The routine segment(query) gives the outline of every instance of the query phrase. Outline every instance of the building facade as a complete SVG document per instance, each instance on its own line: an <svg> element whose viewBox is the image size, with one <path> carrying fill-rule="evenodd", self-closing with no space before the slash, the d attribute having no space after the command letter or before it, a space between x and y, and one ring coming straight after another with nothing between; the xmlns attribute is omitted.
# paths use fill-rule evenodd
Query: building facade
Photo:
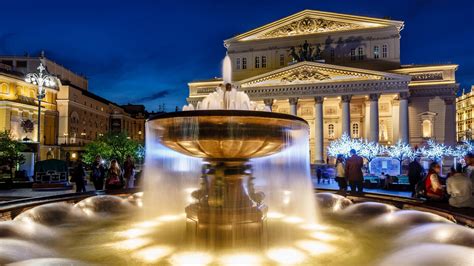
<svg viewBox="0 0 474 266"><path fill-rule="evenodd" d="M59 78L55 88L46 88L46 97L42 100L40 150L40 159L46 159L47 155L63 159L70 156L74 157L84 149L84 145L108 132L121 133L126 133L130 138L140 142L144 142L146 112L143 105L127 105L121 106L88 91L88 83L85 77L75 74L71 71L48 59L43 54L38 57L28 57L0 56L0 131L9 130L14 138L29 144L38 144L37 133L38 125L37 112L38 114L37 86L24 81L26 73L34 72L42 61L49 73ZM30 145L34 152L39 152L34 147L39 145Z"/></svg>
<svg viewBox="0 0 474 266"><path fill-rule="evenodd" d="M326 146L333 140L345 133L354 138L365 138L385 144L390 144L400 140L414 145L422 145L428 138L448 144L456 142L455 121L455 97L458 86L454 75L458 65L400 65L400 37L405 22L308 10L295 14L226 40L224 44L232 63L232 80L237 89L246 92L253 101L267 105L274 112L287 113L303 117L310 125L311 158L314 163L323 163L326 158ZM217 87L223 80L213 79L190 82L188 102L195 104Z"/></svg>
<svg viewBox="0 0 474 266"><path fill-rule="evenodd" d="M462 95L457 98L456 103L456 109L457 113L456 117L457 131L457 141L471 141L472 139L473 114L474 104L474 86L472 86L471 91Z"/></svg>

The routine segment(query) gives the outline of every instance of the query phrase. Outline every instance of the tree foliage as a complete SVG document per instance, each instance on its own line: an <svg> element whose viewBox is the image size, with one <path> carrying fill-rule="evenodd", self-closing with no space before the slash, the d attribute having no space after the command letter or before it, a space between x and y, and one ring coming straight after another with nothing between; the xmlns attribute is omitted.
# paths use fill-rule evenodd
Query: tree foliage
<svg viewBox="0 0 474 266"><path fill-rule="evenodd" d="M109 161L115 158L122 165L127 155L131 155L136 160L141 160L144 155L144 150L143 146L139 143L135 141L128 138L126 134L123 133L115 134L110 133L100 137L94 141L89 143L85 147L85 153L83 154L83 158L86 163L92 163L97 155L100 155L104 160Z"/></svg>
<svg viewBox="0 0 474 266"><path fill-rule="evenodd" d="M5 165L12 169L16 168L16 166L23 164L25 161L25 157L21 152L25 150L26 146L22 143L13 139L9 131L0 132L0 165Z"/></svg>

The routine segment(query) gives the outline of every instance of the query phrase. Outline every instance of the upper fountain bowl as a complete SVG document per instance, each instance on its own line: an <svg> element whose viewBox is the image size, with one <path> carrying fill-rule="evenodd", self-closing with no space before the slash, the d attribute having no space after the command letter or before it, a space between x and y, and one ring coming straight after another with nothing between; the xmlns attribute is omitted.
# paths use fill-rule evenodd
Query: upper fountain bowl
<svg viewBox="0 0 474 266"><path fill-rule="evenodd" d="M207 160L246 160L253 158L267 156L278 152L290 145L298 138L301 131L309 131L308 123L303 119L295 116L285 114L257 111L229 110L199 110L195 111L188 111L168 113L151 117L147 122L148 130L154 131L153 136L157 136L162 144L173 150L189 156L203 158Z"/></svg>

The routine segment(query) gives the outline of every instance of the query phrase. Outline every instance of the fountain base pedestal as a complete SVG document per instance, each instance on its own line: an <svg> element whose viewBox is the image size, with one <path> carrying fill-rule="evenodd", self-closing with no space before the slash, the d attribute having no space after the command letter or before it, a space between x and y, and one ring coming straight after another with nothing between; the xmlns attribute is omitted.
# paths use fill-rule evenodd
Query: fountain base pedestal
<svg viewBox="0 0 474 266"><path fill-rule="evenodd" d="M240 161L210 161L204 167L203 175L201 177L201 188L193 193L193 197L198 201L190 205L186 208L187 220L187 227L188 235L194 237L198 243L203 244L211 248L219 248L249 246L261 246L265 238L265 223L267 208L262 202L264 196L261 192L255 193L253 185L253 178L246 160Z"/></svg>

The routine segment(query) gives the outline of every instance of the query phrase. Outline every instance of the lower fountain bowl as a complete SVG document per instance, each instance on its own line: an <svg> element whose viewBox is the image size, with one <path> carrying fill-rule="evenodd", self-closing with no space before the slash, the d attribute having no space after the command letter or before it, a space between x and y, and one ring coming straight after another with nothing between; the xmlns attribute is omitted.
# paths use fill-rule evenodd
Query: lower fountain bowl
<svg viewBox="0 0 474 266"><path fill-rule="evenodd" d="M297 137L298 132L302 130L309 131L308 124L304 119L291 115L276 113L256 111L226 110L200 110L198 111L188 111L171 113L155 116L149 119L147 123L149 130L155 131L153 135L158 137L160 142L167 147L173 150L189 156L221 161L226 160L246 160L253 158L267 156L278 152L291 145Z"/></svg>

